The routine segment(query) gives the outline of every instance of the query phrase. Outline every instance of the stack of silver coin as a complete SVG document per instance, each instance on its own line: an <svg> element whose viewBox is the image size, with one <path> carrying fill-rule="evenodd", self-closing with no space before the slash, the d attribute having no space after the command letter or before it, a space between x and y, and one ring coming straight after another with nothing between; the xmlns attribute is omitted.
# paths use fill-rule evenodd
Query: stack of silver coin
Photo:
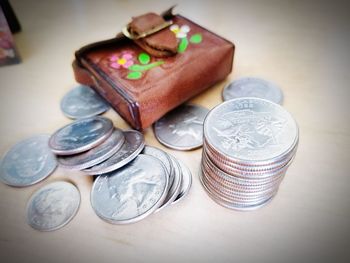
<svg viewBox="0 0 350 263"><path fill-rule="evenodd" d="M176 203L184 197L188 192L191 186L192 179L190 171L183 163L172 156L159 149L150 146L146 146L142 153L135 158L135 160L121 168L112 172L100 175L95 181L91 193L91 204L95 212L99 217L107 222L114 224L126 224L136 222L172 204Z"/></svg>
<svg viewBox="0 0 350 263"><path fill-rule="evenodd" d="M177 202L187 194L191 186L192 178L190 171L182 162L171 155L157 148L145 145L143 134L134 130L123 131L114 127L110 119L98 116L79 119L65 126L54 133L49 140L49 146L56 155L58 163L64 168L74 170L81 170L87 175L97 175L92 189L91 202L93 208L98 216L110 223L121 224L136 222L144 217L160 210L169 205Z"/></svg>
<svg viewBox="0 0 350 263"><path fill-rule="evenodd" d="M124 132L117 128L113 128L113 124L109 119L102 117L96 116L92 117L79 119L65 126L57 131L50 137L49 146L51 148L52 152L56 154L58 163L63 167L72 170L82 170L91 169L115 156L119 152L127 145L130 134L138 138L137 143L138 147L134 150L138 153L134 157L142 150L144 145L142 134L135 131L130 131ZM131 162L133 156L127 156Z"/></svg>
<svg viewBox="0 0 350 263"><path fill-rule="evenodd" d="M285 174L295 155L298 143L298 127L292 116L281 106L267 100L256 98L239 98L224 102L211 110L204 122L204 143L202 156L200 180L206 191L213 200L225 207L238 210L253 210L266 204L274 197Z"/></svg>

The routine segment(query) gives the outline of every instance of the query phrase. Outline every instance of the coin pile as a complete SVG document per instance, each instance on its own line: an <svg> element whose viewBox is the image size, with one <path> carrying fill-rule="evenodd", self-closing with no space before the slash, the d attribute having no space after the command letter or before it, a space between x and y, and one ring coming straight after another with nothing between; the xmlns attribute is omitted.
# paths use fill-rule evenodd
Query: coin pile
<svg viewBox="0 0 350 263"><path fill-rule="evenodd" d="M58 130L52 135L38 135L24 140L13 146L5 155L0 164L0 180L6 184L18 187L29 186L46 178L55 170L57 163L64 168L72 170L81 170L87 175L96 175L91 194L91 204L97 215L108 222L115 224L124 224L138 221L147 216L183 199L189 191L192 183L192 176L190 171L182 162L171 155L155 147L145 146L144 137L140 132L133 130L123 131L115 127L109 119L100 116L80 118ZM29 200L27 206L27 223L34 228L41 231L51 231L61 228L72 220L78 210L80 202L80 194L78 188L70 183L62 181L48 184L36 191Z"/></svg>
<svg viewBox="0 0 350 263"><path fill-rule="evenodd" d="M186 195L190 189L192 180L191 174L186 166L174 157L157 148L146 145L142 152L133 161L118 169L98 176L94 182L91 194L91 205L97 215L102 219L113 224L124 224L136 222L155 212L157 212L170 205L176 203Z"/></svg>
<svg viewBox="0 0 350 263"><path fill-rule="evenodd" d="M285 174L295 155L298 143L298 127L292 116L281 106L267 100L256 98L239 98L224 102L211 110L204 122L204 143L202 156L200 180L210 197L219 204L228 208L239 210L253 210L266 204L274 197Z"/></svg>
<svg viewBox="0 0 350 263"><path fill-rule="evenodd" d="M105 173L119 168L131 161L141 152L144 146L144 139L142 134L136 131L123 131L113 126L112 122L108 119L103 117L96 116L94 117L79 119L65 126L54 133L49 140L49 145L51 149L57 155L57 161L62 167L73 170L81 170L90 175L95 175Z"/></svg>
<svg viewBox="0 0 350 263"><path fill-rule="evenodd" d="M140 132L132 130L124 131L114 127L110 120L103 117L96 116L77 120L55 132L48 141L51 149L57 156L57 161L62 167L73 170L81 170L87 175L96 175L91 197L91 204L97 215L108 222L116 224L122 224L135 222L173 203L177 202L185 196L190 188L192 180L190 171L184 164L171 155L157 148L145 145L143 136Z"/></svg>

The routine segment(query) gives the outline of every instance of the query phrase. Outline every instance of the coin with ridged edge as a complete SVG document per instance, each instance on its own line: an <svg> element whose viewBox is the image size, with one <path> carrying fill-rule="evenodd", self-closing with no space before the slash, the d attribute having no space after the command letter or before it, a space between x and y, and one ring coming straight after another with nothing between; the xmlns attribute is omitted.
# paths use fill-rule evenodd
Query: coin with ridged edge
<svg viewBox="0 0 350 263"><path fill-rule="evenodd" d="M216 197L228 202L230 202L235 205L251 205L258 204L265 201L269 199L277 193L277 189L274 189L268 192L258 195L250 197L243 197L235 195L231 195L230 193L224 192L219 188L212 184L207 182L207 181L203 176L202 178L202 182L206 184L206 188L210 190L211 194L216 195Z"/></svg>
<svg viewBox="0 0 350 263"><path fill-rule="evenodd" d="M224 184L233 187L231 188L243 189L248 188L248 189L267 187L274 184L283 178L284 174L285 174L286 170L272 178L268 180L264 179L263 181L259 181L256 179L252 180L240 178L237 178L236 176L228 174L228 173L214 168L216 167L210 166L205 160L202 164L202 167L212 179L218 182L222 182Z"/></svg>
<svg viewBox="0 0 350 263"><path fill-rule="evenodd" d="M49 141L49 145L51 149L55 154L60 155L70 155L80 153L91 149L98 145L104 141L110 136L113 131L113 125L110 119L98 116L89 118L79 119L65 126L54 133L51 137Z"/></svg>
<svg viewBox="0 0 350 263"><path fill-rule="evenodd" d="M148 155L158 158L164 165L166 168L167 172L169 176L169 185L170 187L173 183L175 176L174 172L175 173L174 169L175 169L172 164L172 162L168 154L162 150L158 148L147 145L146 145L143 150L142 153Z"/></svg>
<svg viewBox="0 0 350 263"><path fill-rule="evenodd" d="M291 115L279 105L264 99L254 98L241 98L227 101L215 107L207 116L204 123L204 139L201 166L200 180L205 190L214 201L227 208L246 211L261 207L271 201L278 191L279 186L295 156L299 140L299 136L297 124Z"/></svg>
<svg viewBox="0 0 350 263"><path fill-rule="evenodd" d="M236 163L235 160L231 159L224 155L219 152L215 151L207 142L204 142L205 147L204 148L206 153L212 160L217 166L220 163L231 166L233 168L239 169L243 171L252 172L269 171L280 168L286 164L288 162L293 159L294 156L297 149L298 143L293 147L293 149L285 155L277 159L268 161L264 164L263 165L250 163L249 165ZM221 160L218 163L217 160Z"/></svg>
<svg viewBox="0 0 350 263"><path fill-rule="evenodd" d="M287 154L293 149L298 140L298 128L296 123L292 116L281 106L266 100L255 98L244 98L227 101L215 107L207 116L204 127L204 132L205 138L210 147L233 160L237 163L243 165L257 164L261 163L262 165Z"/></svg>
<svg viewBox="0 0 350 263"><path fill-rule="evenodd" d="M176 158L173 156L169 154L169 156L171 160L175 171L174 176L175 174L174 180L168 191L167 195L161 206L155 211L158 212L160 211L169 205L175 200L179 193L182 180L182 172L179 164Z"/></svg>
<svg viewBox="0 0 350 263"><path fill-rule="evenodd" d="M189 193L192 183L192 175L190 170L180 159L177 160L180 167L182 176L182 180L179 193L172 203L173 204L177 203L181 200Z"/></svg>
<svg viewBox="0 0 350 263"><path fill-rule="evenodd" d="M272 200L273 196L272 197L268 199L258 203L248 204L249 205L238 204L224 200L221 197L214 194L213 194L203 181L202 179L202 175L200 172L199 177L200 181L207 193L212 199L213 200L218 204L229 209L231 209L241 211L252 211L260 208L268 204Z"/></svg>
<svg viewBox="0 0 350 263"><path fill-rule="evenodd" d="M104 175L98 176L93 185L91 196L91 204L94 210L99 217L108 222L114 224L126 224L136 222L146 217L155 211L163 202L167 194L169 179L165 167L160 160L152 156L140 154L135 160L120 169Z"/></svg>
<svg viewBox="0 0 350 263"><path fill-rule="evenodd" d="M202 171L202 178L205 179L207 185L210 186L218 192L222 193L231 197L243 200L254 199L258 198L276 190L276 184L274 185L270 185L269 187L265 188L257 189L242 191L238 189L235 189L220 182L213 179L212 177L208 176L207 172L203 168Z"/></svg>
<svg viewBox="0 0 350 263"><path fill-rule="evenodd" d="M229 180L238 181L244 181L254 183L254 182L259 183L266 182L270 181L279 176L284 172L285 172L291 163L292 159L284 166L279 168L275 170L255 171L254 172L250 171L244 171L246 170L241 171L238 169L233 168L228 165L222 164L217 166L218 160L215 164L208 155L203 151L203 153L205 164L215 171L223 177Z"/></svg>
<svg viewBox="0 0 350 263"><path fill-rule="evenodd" d="M51 151L48 145L50 135L38 135L23 140L13 146L3 157L0 164L0 180L7 185L18 187L23 187L35 184L49 176L55 169L57 165L56 157Z"/></svg>

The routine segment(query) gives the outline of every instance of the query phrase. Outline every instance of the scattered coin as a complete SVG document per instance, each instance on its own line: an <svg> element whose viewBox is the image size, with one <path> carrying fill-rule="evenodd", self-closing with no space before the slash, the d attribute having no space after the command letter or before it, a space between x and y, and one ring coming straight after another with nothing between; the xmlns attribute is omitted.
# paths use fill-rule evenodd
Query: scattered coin
<svg viewBox="0 0 350 263"><path fill-rule="evenodd" d="M297 124L291 115L279 105L264 99L254 98L240 98L227 101L217 106L208 114L204 124L204 144L202 156L200 180L210 197L220 204L226 207L239 210L252 210L267 204L275 195L282 180L296 152L299 137Z"/></svg>
<svg viewBox="0 0 350 263"><path fill-rule="evenodd" d="M276 85L270 82L263 79L250 77L244 77L246 78L241 78L230 83L226 86L223 90L222 96L224 101L225 101L237 98L248 97L254 97L268 100L274 102L278 104L282 104L283 100L283 93L281 89Z"/></svg>
<svg viewBox="0 0 350 263"><path fill-rule="evenodd" d="M28 202L27 207L27 223L35 229L42 231L51 231L59 229L71 221L77 212L80 204L80 194L77 188L69 182L54 182L43 187L34 193Z"/></svg>
<svg viewBox="0 0 350 263"><path fill-rule="evenodd" d="M98 176L93 185L91 196L91 205L98 216L110 223L117 224L124 224L136 222L146 217L156 210L166 197L169 182L165 167L160 160L152 156L140 154L135 160L120 169L104 175Z"/></svg>
<svg viewBox="0 0 350 263"><path fill-rule="evenodd" d="M91 195L91 204L97 215L109 223L122 224L136 222L151 214L179 201L188 193L192 183L191 173L186 165L171 155L154 147L144 145L144 136L136 131L123 131L113 128L112 122L105 118L95 116L78 120L60 129L50 137L46 135L34 137L23 141L14 146L5 156L0 164L0 178L4 183L15 186L27 186L42 180L54 170L57 164L54 153L59 154L58 160L65 168L82 170L89 175L99 175L94 182ZM184 150L194 149L204 144L201 166L200 181L210 197L222 206L239 210L253 210L270 202L275 195L284 176L295 155L298 143L298 127L291 115L280 106L267 100L256 98L241 98L230 100L216 107L208 114L206 109L193 105L185 105L171 112L158 121L154 126L155 135L160 142L173 149ZM80 196L78 189L68 182L56 182L43 187L33 194L27 205L27 221L30 226L41 231L51 231L62 227L72 219L79 208Z"/></svg>
<svg viewBox="0 0 350 263"><path fill-rule="evenodd" d="M202 146L203 142L203 123L206 116L209 110L200 106L187 104L179 107L168 113L159 120L154 124L154 129L155 135L159 142L168 147L173 149L180 150L190 150L198 148Z"/></svg>
<svg viewBox="0 0 350 263"><path fill-rule="evenodd" d="M97 116L88 118L79 119L65 126L54 133L51 137L49 141L49 145L51 149L55 154L62 155L70 155L80 153L89 150L98 145L108 138L113 131L113 124L109 119Z"/></svg>
<svg viewBox="0 0 350 263"><path fill-rule="evenodd" d="M57 160L60 165L65 168L75 170L82 170L91 167L100 163L104 161L110 157L118 151L122 146L125 140L123 132L119 129L115 128L111 136L107 138L104 142L88 151L78 154L66 156L58 156Z"/></svg>
<svg viewBox="0 0 350 263"><path fill-rule="evenodd" d="M22 187L32 185L44 179L52 173L56 167L57 163L55 155L53 154L48 146L48 142L50 137L49 135L39 135L24 140L13 146L4 156L0 164L0 180L4 183L11 186Z"/></svg>
<svg viewBox="0 0 350 263"><path fill-rule="evenodd" d="M81 118L85 118L95 116L107 111L109 107L105 100L96 93L93 89L87 86L81 85L71 90L65 95L61 101L61 110L67 117L75 119Z"/></svg>
<svg viewBox="0 0 350 263"><path fill-rule="evenodd" d="M177 203L185 197L188 193L191 187L192 183L192 177L191 173L189 169L180 159L177 160L181 170L182 178L180 189L180 190L177 196L172 203L173 204Z"/></svg>
<svg viewBox="0 0 350 263"><path fill-rule="evenodd" d="M178 195L179 193L182 180L182 172L178 162L176 158L169 154L167 155L170 157L172 164L174 168L174 179L172 185L170 185L168 192L165 199L162 204L156 211L157 212L158 212L166 207L173 202Z"/></svg>
<svg viewBox="0 0 350 263"><path fill-rule="evenodd" d="M137 131L132 130L124 132L125 141L120 150L103 162L94 166L90 168L82 170L87 174L92 175L96 175L110 172L120 168L130 162L137 157L144 147L144 139L143 134Z"/></svg>

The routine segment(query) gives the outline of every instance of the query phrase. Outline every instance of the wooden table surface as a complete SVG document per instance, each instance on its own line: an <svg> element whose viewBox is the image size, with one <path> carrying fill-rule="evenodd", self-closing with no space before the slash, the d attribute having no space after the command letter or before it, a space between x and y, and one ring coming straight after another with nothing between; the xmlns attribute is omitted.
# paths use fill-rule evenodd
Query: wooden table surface
<svg viewBox="0 0 350 263"><path fill-rule="evenodd" d="M201 149L188 152L175 151L165 148L157 142L151 128L144 133L147 143L164 149L186 163L193 173L193 184L189 195L181 202L135 224L120 226L108 224L97 217L91 207L89 199L92 180L79 172L71 172L58 167L48 179L33 186L19 189L0 184L0 262L247 262L349 262L350 228L350 127L349 123L350 75L350 24L349 7L345 2L327 1L91 1L16 1L11 2L24 30L14 37L23 60L22 64L0 68L0 151L1 155L19 140L41 133L51 133L71 121L62 114L59 104L63 95L78 84L74 80L71 64L75 50L86 44L111 37L134 16L150 11L161 12L176 2L178 6L176 11L234 42L236 46L234 69L227 79L190 101L211 108L221 102L221 90L228 81L245 76L258 76L277 83L283 90L285 98L283 106L294 116L300 126L300 143L296 157L280 187L278 194L268 206L252 212L239 212L226 209L216 204L209 198L199 182L198 173L201 157ZM43 233L34 230L25 223L26 204L33 191L55 180L69 180L75 183L81 192L81 206L75 218L65 227L55 232ZM117 127L128 128L127 124L111 109L104 116L111 118Z"/></svg>

